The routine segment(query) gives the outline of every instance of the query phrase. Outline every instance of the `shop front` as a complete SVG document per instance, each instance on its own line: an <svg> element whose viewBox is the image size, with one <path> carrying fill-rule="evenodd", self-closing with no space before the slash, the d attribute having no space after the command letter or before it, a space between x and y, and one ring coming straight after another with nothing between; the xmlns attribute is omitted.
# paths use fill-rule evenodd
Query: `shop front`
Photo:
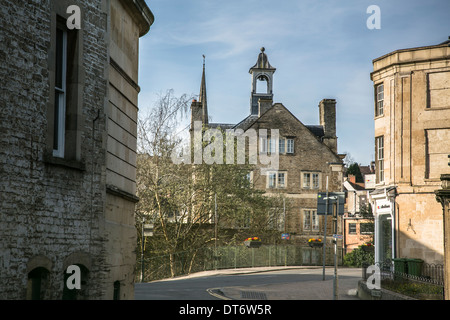
<svg viewBox="0 0 450 320"><path fill-rule="evenodd" d="M375 258L376 263L395 258L395 188L385 188L381 189L376 189L368 194L374 216L375 225L374 230Z"/></svg>

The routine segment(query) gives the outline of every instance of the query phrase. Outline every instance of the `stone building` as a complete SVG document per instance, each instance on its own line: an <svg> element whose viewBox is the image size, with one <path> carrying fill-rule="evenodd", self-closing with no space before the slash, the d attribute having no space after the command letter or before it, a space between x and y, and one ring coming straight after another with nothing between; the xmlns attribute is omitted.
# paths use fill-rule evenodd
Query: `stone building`
<svg viewBox="0 0 450 320"><path fill-rule="evenodd" d="M418 258L430 263L443 263L443 234L442 207L436 202L434 191L440 187L440 174L450 173L450 169L447 165L447 156L450 152L450 40L440 44L414 48L397 50L373 60L373 71L370 75L374 85L376 188L369 194L375 217L376 260L380 261L386 258Z"/></svg>
<svg viewBox="0 0 450 320"><path fill-rule="evenodd" d="M344 246L345 252L349 252L357 248L362 245L373 242L373 225L374 227L373 217L368 209L370 206L368 202L368 192L370 191L371 173L363 175L364 183L357 183L355 175L348 175L343 184L345 192L347 193L346 202L346 209L344 215L344 230L343 234L344 238Z"/></svg>
<svg viewBox="0 0 450 320"><path fill-rule="evenodd" d="M337 149L336 124L336 101L332 99L323 99L319 104L318 109L320 120L320 125L305 125L287 108L282 103L273 103L273 77L276 70L269 62L263 47L256 63L249 71L251 75L250 114L236 124L212 123L208 121L208 110L206 95L205 69L203 68L202 84L198 101L193 101L191 108L191 130L194 126L196 121L200 121L209 128L219 128L225 130L240 131L245 136L252 131L259 135L253 140L248 135L247 152L253 147L259 158L250 177L254 187L265 191L266 196L276 196L282 194L286 199L286 209L281 220L274 223L281 233L289 233L291 241L296 241L306 244L309 238L322 238L324 234L324 216L317 215L317 204L318 192L326 192L327 177L329 192L342 191L343 173L343 156L338 154ZM260 160L262 155L269 155L278 160L268 166ZM331 218L329 218L327 235L331 233ZM266 136L259 134L266 129ZM278 129L278 136L273 132Z"/></svg>
<svg viewBox="0 0 450 320"><path fill-rule="evenodd" d="M134 274L136 254L136 230L134 225L136 138L138 83L138 50L139 38L148 32L154 18L144 0L61 0L19 1L5 0L0 3L0 19L2 23L0 34L0 73L3 78L0 99L0 233L0 299L132 299L134 295ZM69 266L76 266L73 272Z"/></svg>

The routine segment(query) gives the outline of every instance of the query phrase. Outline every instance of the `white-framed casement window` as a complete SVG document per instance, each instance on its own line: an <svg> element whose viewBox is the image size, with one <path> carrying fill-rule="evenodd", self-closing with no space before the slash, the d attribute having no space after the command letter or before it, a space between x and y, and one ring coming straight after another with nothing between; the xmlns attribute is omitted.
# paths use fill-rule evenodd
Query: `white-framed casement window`
<svg viewBox="0 0 450 320"><path fill-rule="evenodd" d="M375 114L376 116L380 116L383 115L384 111L384 85L382 84L380 84L376 86L376 107Z"/></svg>
<svg viewBox="0 0 450 320"><path fill-rule="evenodd" d="M294 152L294 139L292 138L280 138L278 147L279 145L278 151L279 149L279 154L293 154Z"/></svg>
<svg viewBox="0 0 450 320"><path fill-rule="evenodd" d="M267 183L266 188L286 188L287 182L287 172L278 172L272 171L274 172L268 172L267 175Z"/></svg>
<svg viewBox="0 0 450 320"><path fill-rule="evenodd" d="M320 189L321 181L321 174L318 172L302 172L301 175L301 185L303 189Z"/></svg>
<svg viewBox="0 0 450 320"><path fill-rule="evenodd" d="M276 153L276 140L271 138L260 138L260 153L263 153L272 154Z"/></svg>
<svg viewBox="0 0 450 320"><path fill-rule="evenodd" d="M376 148L376 164L377 178L377 182L380 183L384 182L384 136L378 136L380 137L376 137L376 142L375 140Z"/></svg>
<svg viewBox="0 0 450 320"><path fill-rule="evenodd" d="M279 154L283 154L287 151L285 151L286 145L285 143L286 139L282 138L280 138L279 141Z"/></svg>
<svg viewBox="0 0 450 320"><path fill-rule="evenodd" d="M270 172L268 173L267 174L267 188L276 188L276 180L277 176L275 172Z"/></svg>
<svg viewBox="0 0 450 320"><path fill-rule="evenodd" d="M287 138L286 141L286 153L291 154L295 153L294 152L294 139L290 138Z"/></svg>
<svg viewBox="0 0 450 320"><path fill-rule="evenodd" d="M55 157L64 158L65 138L66 98L66 88L67 80L66 76L67 70L67 31L65 28L58 26L56 32L55 70L55 82L54 113L53 149L53 156Z"/></svg>
<svg viewBox="0 0 450 320"><path fill-rule="evenodd" d="M313 209L302 209L303 225L303 231L319 231L319 218L317 214L317 210Z"/></svg>
<svg viewBox="0 0 450 320"><path fill-rule="evenodd" d="M278 176L277 183L277 187L280 188L285 188L286 186L286 173L284 172L278 172L277 175Z"/></svg>

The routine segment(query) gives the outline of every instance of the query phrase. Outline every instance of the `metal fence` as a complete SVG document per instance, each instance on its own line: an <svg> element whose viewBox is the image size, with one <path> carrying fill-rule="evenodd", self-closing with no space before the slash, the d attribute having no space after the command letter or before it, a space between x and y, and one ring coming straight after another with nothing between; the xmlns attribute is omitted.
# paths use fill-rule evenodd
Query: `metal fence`
<svg viewBox="0 0 450 320"><path fill-rule="evenodd" d="M143 263L144 276L143 279L144 282L168 278L175 276L179 276L202 271L222 269L281 266L321 266L323 258L323 248L319 248L290 245L263 245L258 248L248 248L244 246L240 246L208 247L193 251L185 251L177 253L173 255L162 255L151 257L145 257ZM326 247L326 265L334 265L334 247ZM138 258L137 263L136 281L141 281L142 260ZM343 250L338 248L337 255L338 265L342 265L343 257Z"/></svg>
<svg viewBox="0 0 450 320"><path fill-rule="evenodd" d="M418 299L425 299L440 300L444 299L444 266L440 264L430 264L419 261L415 259L397 259L392 260L388 260L375 264L379 269L380 273L381 287L404 295ZM368 264L363 265L363 280L367 280L370 275L367 272Z"/></svg>

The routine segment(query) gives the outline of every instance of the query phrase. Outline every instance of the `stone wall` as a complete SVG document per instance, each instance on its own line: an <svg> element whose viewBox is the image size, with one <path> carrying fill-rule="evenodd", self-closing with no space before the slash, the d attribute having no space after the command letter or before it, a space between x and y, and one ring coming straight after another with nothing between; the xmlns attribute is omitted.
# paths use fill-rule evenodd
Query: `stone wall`
<svg viewBox="0 0 450 320"><path fill-rule="evenodd" d="M282 104L276 103L250 128L257 130L268 129L268 135L271 129L279 129L279 137L294 137L294 154L279 154L279 172L286 172L286 188L267 188L267 176L260 174L260 170L255 170L253 174L254 187L265 191L268 196L281 194L287 198L286 213L286 231L296 238L306 241L311 237L322 236L324 219L319 217L319 230L303 231L303 210L317 210L317 193L326 191L326 179L328 175L328 186L330 192L342 190L343 173L339 158L336 154L295 117ZM303 188L302 173L319 173L319 189L312 188L308 189ZM331 216L327 222L328 235L332 233ZM339 222L340 232L342 226ZM338 164L334 166L329 163Z"/></svg>
<svg viewBox="0 0 450 320"><path fill-rule="evenodd" d="M66 119L67 134L65 158L53 157L52 150L55 68L55 40L57 17L67 18L66 8L74 2L67 0L20 2L7 0L0 2L0 20L5 21L0 34L0 75L4 82L0 94L0 232L2 239L0 246L0 299L23 299L36 297L33 287L40 283L41 299L63 299L66 268L74 263L82 267L82 287L76 299L113 299L113 283L119 281L124 287L119 298L132 298L135 256L134 197L134 186L108 180L107 170L112 165L107 163L109 122L115 116L108 107L108 101L119 102L108 94L110 35L108 31L111 1L102 0L81 0L76 2L81 10L81 30L70 31L75 40L76 50L67 52L75 67L77 81L71 88L76 94L66 103L72 105ZM135 46L132 67L126 62L118 65L136 79L137 64ZM135 143L131 142L124 145L130 152L121 154L128 159L134 158L126 154L135 152ZM143 30L137 30L132 37L120 34L136 44ZM129 14L119 5L118 19ZM135 173L132 168L124 174L134 180ZM135 134L135 125L121 124ZM129 96L137 102L138 88ZM130 1L112 1L116 6L121 3ZM67 297L74 298L70 293Z"/></svg>

